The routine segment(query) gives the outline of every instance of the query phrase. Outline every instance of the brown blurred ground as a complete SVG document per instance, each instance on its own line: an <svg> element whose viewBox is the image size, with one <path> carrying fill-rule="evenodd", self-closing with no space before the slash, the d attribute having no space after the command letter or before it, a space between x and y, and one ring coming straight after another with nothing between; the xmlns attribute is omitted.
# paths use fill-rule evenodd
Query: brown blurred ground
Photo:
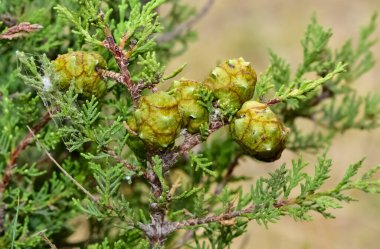
<svg viewBox="0 0 380 249"><path fill-rule="evenodd" d="M358 28L368 23L371 15L376 11L380 12L380 0L322 0L318 1L284 0L236 0L232 1L222 0L216 0L214 7L202 21L196 25L199 35L198 41L192 44L189 50L182 56L173 61L167 71L169 72L184 62L188 63L186 70L181 76L200 80L212 69L218 60L241 56L252 62L258 72L262 72L268 64L267 49L271 48L280 55L288 60L294 66L301 60L302 56L300 41L312 14L316 13L319 21L325 26L333 28L334 34L331 43L333 47L339 47L347 38L358 38ZM288 218L283 218L278 224L270 225L269 230L252 222L249 227L249 234L235 241L234 248L263 248L267 249L310 248L353 249L361 248L376 249L380 248L379 242L380 228L380 196L372 196L355 192L354 195L361 201L347 205L342 209L333 212L337 219L333 220L326 220L316 215L314 222L297 223ZM337 182L348 165L366 156L365 166L368 168L380 163L380 129L368 132L364 131L350 131L336 138L328 154L333 158L334 166L331 182ZM288 162L297 156L287 151L279 162L267 165L245 160L236 173L246 175L256 178L274 169L283 162ZM355 84L361 94L374 90L380 90L380 62L375 67ZM375 49L375 56L378 61L380 57L380 44L376 44ZM206 0L197 0L192 2L199 6ZM316 158L307 154L303 157L312 161ZM375 35L380 38L380 27Z"/></svg>

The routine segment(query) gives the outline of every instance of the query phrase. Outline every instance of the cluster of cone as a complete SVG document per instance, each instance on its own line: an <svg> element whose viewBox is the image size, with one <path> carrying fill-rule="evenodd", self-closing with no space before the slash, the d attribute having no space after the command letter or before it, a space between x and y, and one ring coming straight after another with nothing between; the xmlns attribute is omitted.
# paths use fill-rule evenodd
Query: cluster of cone
<svg viewBox="0 0 380 249"><path fill-rule="evenodd" d="M185 129L192 134L200 132L201 125L209 123L210 112L201 104L199 92L204 88L209 89L218 101L220 107L226 106L238 110L230 125L231 134L234 140L249 154L257 159L264 161L273 161L279 158L285 146L288 130L267 105L250 100L254 93L257 76L250 63L240 58L225 61L216 67L203 82L199 82L183 79L175 82L169 91L160 91L141 97L138 107L132 116L128 118L127 123L132 130L139 136L130 139L130 147L139 150L141 144L153 149L163 150L173 145L181 130Z"/></svg>
<svg viewBox="0 0 380 249"><path fill-rule="evenodd" d="M277 116L271 111L267 105L250 100L254 93L257 77L255 72L250 63L241 58L225 61L216 67L203 82L199 82L183 79L174 82L169 91L159 91L140 98L138 106L135 112L127 118L128 127L135 132L137 136L131 135L128 144L131 149L137 154L141 153L143 157L144 146L153 149L164 150L173 145L181 130L185 129L192 134L199 133L202 125L208 124L210 114L207 108L201 104L200 92L205 89L210 90L218 102L219 107L239 110L231 121L230 131L233 138L248 154L262 161L273 161L279 158L285 146L288 130ZM101 97L106 91L106 84L96 72L96 68L106 68L106 62L100 55L94 52L71 52L58 57L53 64L59 80L59 89L66 90L73 82L76 92L87 98L92 96Z"/></svg>

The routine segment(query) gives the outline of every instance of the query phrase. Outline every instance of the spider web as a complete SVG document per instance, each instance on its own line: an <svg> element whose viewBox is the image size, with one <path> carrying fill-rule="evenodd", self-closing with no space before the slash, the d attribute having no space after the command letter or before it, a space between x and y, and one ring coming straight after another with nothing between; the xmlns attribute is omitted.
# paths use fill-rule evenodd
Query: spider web
<svg viewBox="0 0 380 249"><path fill-rule="evenodd" d="M17 67L26 84L34 88L42 101L47 111L50 115L67 149L69 150L70 138L73 134L66 136L67 132L61 132L70 126L70 118L62 116L60 104L65 93L62 93L58 88L56 83L60 80L55 72L49 59L44 55L36 55L17 51L16 54L19 59ZM73 107L78 108L76 102ZM71 84L73 87L73 80ZM26 61L30 63L25 63Z"/></svg>

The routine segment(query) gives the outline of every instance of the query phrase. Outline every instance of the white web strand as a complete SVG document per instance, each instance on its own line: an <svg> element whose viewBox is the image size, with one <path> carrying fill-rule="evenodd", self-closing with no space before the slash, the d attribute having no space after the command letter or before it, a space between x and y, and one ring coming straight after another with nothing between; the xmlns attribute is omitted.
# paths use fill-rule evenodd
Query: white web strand
<svg viewBox="0 0 380 249"><path fill-rule="evenodd" d="M38 70L39 77L38 77L40 84L39 86L35 86L37 93L41 99L47 111L51 116L54 123L58 130L64 127L64 118L56 114L57 110L59 109L54 98L54 93L57 89L54 87L53 83L57 79L53 79L54 73L50 66L44 66L44 60L43 55L38 55L22 52L16 51L16 54L22 53L29 58L33 58L36 63L36 66ZM31 72L30 69L26 68L24 64L19 62L17 66L20 72L24 75L28 77L34 78L38 78ZM65 137L61 137L62 140L66 145L69 140Z"/></svg>

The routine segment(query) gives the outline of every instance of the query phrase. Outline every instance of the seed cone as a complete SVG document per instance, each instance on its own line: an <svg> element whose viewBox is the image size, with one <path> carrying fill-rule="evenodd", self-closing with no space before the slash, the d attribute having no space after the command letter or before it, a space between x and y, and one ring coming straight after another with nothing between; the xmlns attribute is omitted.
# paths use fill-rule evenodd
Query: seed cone
<svg viewBox="0 0 380 249"><path fill-rule="evenodd" d="M180 132L182 121L182 117L178 110L178 102L175 97L166 92L160 91L147 96L143 96L140 100L138 108L135 112L136 128L140 138L144 141L145 144L152 148L164 149L172 145Z"/></svg>
<svg viewBox="0 0 380 249"><path fill-rule="evenodd" d="M107 87L105 82L101 78L98 74L95 69L96 67L101 68L106 68L106 62L101 55L95 52L89 52L78 51L74 52L70 52L66 54L60 55L52 62L56 73L58 74L58 85L60 90L67 90L72 82L76 92L85 98L90 98L93 94L98 98L104 95L106 91Z"/></svg>
<svg viewBox="0 0 380 249"><path fill-rule="evenodd" d="M193 134L199 132L201 125L209 121L209 114L206 108L199 103L200 97L196 95L200 88L205 86L195 81L184 79L179 80L181 81L175 81L172 88L178 101L178 107L179 111L182 116L183 120L183 127L187 129L188 132Z"/></svg>
<svg viewBox="0 0 380 249"><path fill-rule="evenodd" d="M251 66L250 62L246 62L243 58L238 58L225 61L214 69L204 83L213 90L215 96L219 101L221 107L225 106L229 106L234 109L239 110L242 104L252 98L254 92L257 79L256 72Z"/></svg>
<svg viewBox="0 0 380 249"><path fill-rule="evenodd" d="M146 153L144 143L142 139L138 136L131 134L130 133L127 141L128 142L126 142L128 146L134 153L137 158L144 161L146 160ZM130 129L133 131L137 132L138 129L137 128L136 119L134 115L131 115L127 117L127 121L126 122Z"/></svg>
<svg viewBox="0 0 380 249"><path fill-rule="evenodd" d="M259 160L269 162L277 160L280 156L285 147L285 144L289 130L265 104L260 103L253 101L247 101L237 113L236 116L230 125L231 134L234 140L249 154Z"/></svg>

